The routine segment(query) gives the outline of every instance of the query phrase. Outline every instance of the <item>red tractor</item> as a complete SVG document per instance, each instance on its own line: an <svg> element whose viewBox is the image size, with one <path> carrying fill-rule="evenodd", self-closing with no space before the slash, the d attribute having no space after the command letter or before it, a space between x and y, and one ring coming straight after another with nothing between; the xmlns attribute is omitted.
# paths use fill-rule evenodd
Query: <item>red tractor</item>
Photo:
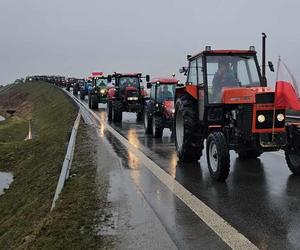
<svg viewBox="0 0 300 250"><path fill-rule="evenodd" d="M109 88L108 93L108 102L107 106L108 118L109 121L120 122L122 121L122 112L133 112L137 113L137 120L140 121L144 118L143 117L145 98L147 94L142 85L142 78L146 78L147 83L150 79L150 76L143 77L141 73L115 73L112 75L108 75L108 82L112 82L113 87Z"/></svg>
<svg viewBox="0 0 300 250"><path fill-rule="evenodd" d="M163 128L169 128L173 133L174 113L174 96L176 84L177 86L181 82L174 78L155 78L151 80L151 82L147 83L147 88L151 88L150 93L150 98L146 101L144 115L144 125L146 134L152 134L153 137L157 138L161 138L163 134Z"/></svg>
<svg viewBox="0 0 300 250"><path fill-rule="evenodd" d="M268 88L265 73L265 34L263 40L263 64L261 73L255 50L253 46L246 50L213 50L208 46L205 51L193 56L188 56L189 66L182 68L181 73L186 72L187 80L184 86L176 88L175 95L175 143L179 161L186 162L197 162L202 155L205 139L208 168L213 179L223 181L228 177L230 169L230 150L236 151L241 159L257 158L264 152L284 150L288 167L294 174L300 174L300 124L286 124L286 109L275 108L274 102L275 92ZM273 64L269 62L270 70L274 71Z"/></svg>

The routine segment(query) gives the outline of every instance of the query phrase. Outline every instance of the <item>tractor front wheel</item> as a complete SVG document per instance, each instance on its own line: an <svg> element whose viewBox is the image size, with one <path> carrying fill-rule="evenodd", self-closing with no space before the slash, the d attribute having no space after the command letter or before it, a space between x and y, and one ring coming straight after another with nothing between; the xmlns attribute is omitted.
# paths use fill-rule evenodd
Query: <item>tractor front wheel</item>
<svg viewBox="0 0 300 250"><path fill-rule="evenodd" d="M84 90L80 90L80 99L83 100L85 99L85 95Z"/></svg>
<svg viewBox="0 0 300 250"><path fill-rule="evenodd" d="M90 109L92 108L91 95L89 93L88 98L88 105Z"/></svg>
<svg viewBox="0 0 300 250"><path fill-rule="evenodd" d="M224 181L228 177L230 169L230 156L226 138L224 134L222 132L218 131L214 131L209 134L206 147L207 159L208 167L211 175L214 180L220 181Z"/></svg>
<svg viewBox="0 0 300 250"><path fill-rule="evenodd" d="M152 119L152 134L154 138L161 138L163 134L163 126L161 117L155 117L155 115Z"/></svg>
<svg viewBox="0 0 300 250"><path fill-rule="evenodd" d="M113 121L116 122L122 122L122 106L121 102L115 102L112 108L113 113L112 117L113 115Z"/></svg>
<svg viewBox="0 0 300 250"><path fill-rule="evenodd" d="M152 134L152 128L151 123L152 125L152 120L149 116L147 111L145 111L144 116L144 123L145 133L148 134Z"/></svg>
<svg viewBox="0 0 300 250"><path fill-rule="evenodd" d="M107 113L108 121L112 121L112 105L111 101L108 101L107 106Z"/></svg>
<svg viewBox="0 0 300 250"><path fill-rule="evenodd" d="M91 95L91 108L94 109L98 109L98 99L97 95Z"/></svg>

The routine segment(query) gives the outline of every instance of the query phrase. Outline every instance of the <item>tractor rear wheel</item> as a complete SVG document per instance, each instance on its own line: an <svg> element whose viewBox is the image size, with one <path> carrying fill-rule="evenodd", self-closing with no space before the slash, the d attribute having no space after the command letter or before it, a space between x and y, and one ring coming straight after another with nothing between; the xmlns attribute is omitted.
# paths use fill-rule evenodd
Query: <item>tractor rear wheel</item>
<svg viewBox="0 0 300 250"><path fill-rule="evenodd" d="M195 136L197 129L197 121L196 110L197 110L195 102L190 96L186 94L177 99L175 109L175 143L178 157L180 162L197 162L202 155L203 145L203 139Z"/></svg>
<svg viewBox="0 0 300 250"><path fill-rule="evenodd" d="M287 132L288 140L287 148L285 150L285 156L287 164L291 172L295 174L300 175L300 130L297 126L293 125L289 125L285 128L287 128Z"/></svg>
<svg viewBox="0 0 300 250"><path fill-rule="evenodd" d="M107 113L108 121L112 121L112 105L111 101L108 101L107 106Z"/></svg>
<svg viewBox="0 0 300 250"><path fill-rule="evenodd" d="M148 134L152 134L152 125L151 127L152 123L152 120L149 116L147 111L145 111L144 116L144 123L145 133Z"/></svg>
<svg viewBox="0 0 300 250"><path fill-rule="evenodd" d="M290 148L285 151L285 156L287 164L291 172L295 174L300 175L300 154L298 150L298 153L295 149L291 148Z"/></svg>
<svg viewBox="0 0 300 250"><path fill-rule="evenodd" d="M230 156L226 138L224 134L222 132L218 131L214 131L209 134L207 141L206 151L207 155L207 161L209 170L211 175L213 179L219 181L223 181L228 177L230 169Z"/></svg>
<svg viewBox="0 0 300 250"><path fill-rule="evenodd" d="M258 158L261 154L262 153L254 149L252 150L247 150L241 151L237 154L239 154L239 159L244 160L250 159L254 159Z"/></svg>
<svg viewBox="0 0 300 250"><path fill-rule="evenodd" d="M155 115L152 119L152 134L154 138L161 138L163 134L163 129L162 118L160 117L155 117Z"/></svg>
<svg viewBox="0 0 300 250"><path fill-rule="evenodd" d="M113 115L113 121L116 122L122 122L122 103L120 102L115 102L112 108L113 113L112 117Z"/></svg>

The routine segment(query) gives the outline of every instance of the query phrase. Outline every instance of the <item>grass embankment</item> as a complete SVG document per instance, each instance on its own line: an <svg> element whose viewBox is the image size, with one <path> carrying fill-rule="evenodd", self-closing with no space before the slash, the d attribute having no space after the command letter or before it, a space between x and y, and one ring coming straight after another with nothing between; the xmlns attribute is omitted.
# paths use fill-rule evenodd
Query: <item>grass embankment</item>
<svg viewBox="0 0 300 250"><path fill-rule="evenodd" d="M77 136L75 152L71 172L71 178L66 185L54 211L48 216L36 237L32 245L33 249L114 249L113 239L111 237L99 236L97 231L103 220L108 205L106 201L107 191L107 186L104 180L96 181L96 144L96 132L82 122L81 121Z"/></svg>
<svg viewBox="0 0 300 250"><path fill-rule="evenodd" d="M11 171L14 175L14 181L4 195L0 197L0 249L9 249L24 248L29 246L42 226L51 206L52 201L61 167L64 157L70 131L77 113L76 108L70 100L58 89L48 84L33 82L34 83L19 84L14 86L6 91L0 93L0 115L6 116L7 120L0 123L0 171ZM28 120L32 119L32 126L34 134L34 140L28 141L23 141L28 131ZM16 109L15 115L9 118L5 112L6 109L12 109Z"/></svg>

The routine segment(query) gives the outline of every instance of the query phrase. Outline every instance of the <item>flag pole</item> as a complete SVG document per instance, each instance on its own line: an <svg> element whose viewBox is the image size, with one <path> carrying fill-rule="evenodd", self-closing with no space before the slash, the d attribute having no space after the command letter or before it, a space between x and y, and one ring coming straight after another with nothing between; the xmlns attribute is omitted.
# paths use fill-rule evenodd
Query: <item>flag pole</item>
<svg viewBox="0 0 300 250"><path fill-rule="evenodd" d="M275 104L275 98L274 100L273 111L273 115L272 130L272 142L274 141L275 137L275 117L276 113ZM281 60L281 59L280 55L278 58L277 67L276 78L276 82L278 81L279 75L279 68ZM276 93L277 84L275 82L275 93ZM274 96L275 97L277 95L274 95Z"/></svg>

